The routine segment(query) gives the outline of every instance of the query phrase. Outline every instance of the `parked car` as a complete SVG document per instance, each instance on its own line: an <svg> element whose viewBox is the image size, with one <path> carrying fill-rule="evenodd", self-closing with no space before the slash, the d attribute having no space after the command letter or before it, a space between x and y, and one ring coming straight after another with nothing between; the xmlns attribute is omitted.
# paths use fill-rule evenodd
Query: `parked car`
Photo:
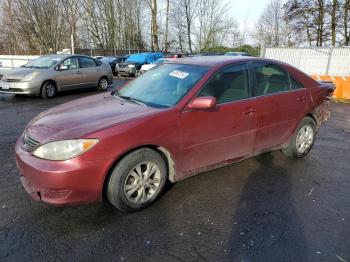
<svg viewBox="0 0 350 262"><path fill-rule="evenodd" d="M39 95L43 98L51 98L55 96L57 92L67 90L91 87L98 87L98 89L103 91L107 89L108 85L112 83L113 79L112 73L109 66L96 59L87 56L77 55L46 55L33 60L20 68L9 71L4 74L0 81L0 93L22 94L29 95Z"/></svg>
<svg viewBox="0 0 350 262"><path fill-rule="evenodd" d="M169 53L164 57L167 58L183 58L189 56L185 53Z"/></svg>
<svg viewBox="0 0 350 262"><path fill-rule="evenodd" d="M116 71L121 75L136 76L138 75L142 66L143 65L152 63L159 59L163 57L162 53L158 52L152 53L154 52L150 52L148 53L142 53L134 54L130 55L126 61L122 63L118 63L116 67Z"/></svg>
<svg viewBox="0 0 350 262"><path fill-rule="evenodd" d="M142 66L140 70L140 74L142 74L158 65L163 63L167 61L171 61L175 59L173 58L161 58L159 59L154 62L150 64L146 64L142 65Z"/></svg>
<svg viewBox="0 0 350 262"><path fill-rule="evenodd" d="M116 65L123 62L128 58L125 56L107 56L109 57L104 57L100 59L103 62L109 65L112 71L113 75L117 75L118 73L116 69Z"/></svg>
<svg viewBox="0 0 350 262"><path fill-rule="evenodd" d="M91 96L66 103L40 114L30 122L16 143L16 158L24 188L35 199L56 205L84 203L99 201L105 196L116 207L124 211L140 210L153 202L159 196L167 180L175 182L205 171L245 159L267 151L281 149L288 156L300 158L308 154L313 146L317 132L322 124L329 116L327 100L334 90L334 85L315 81L292 66L273 60L222 56L218 57L198 57L179 59L174 62L166 62L113 92Z"/></svg>
<svg viewBox="0 0 350 262"><path fill-rule="evenodd" d="M205 56L220 56L225 54L221 52L203 52L199 54L196 55Z"/></svg>
<svg viewBox="0 0 350 262"><path fill-rule="evenodd" d="M227 56L251 56L251 55L245 52L228 52L223 55Z"/></svg>

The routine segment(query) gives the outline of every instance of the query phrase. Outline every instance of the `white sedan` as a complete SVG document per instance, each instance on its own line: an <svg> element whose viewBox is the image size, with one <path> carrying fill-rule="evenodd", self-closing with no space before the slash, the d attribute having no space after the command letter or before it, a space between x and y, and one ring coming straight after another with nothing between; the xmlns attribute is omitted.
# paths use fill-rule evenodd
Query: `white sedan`
<svg viewBox="0 0 350 262"><path fill-rule="evenodd" d="M161 64L165 62L166 61L171 61L175 59L165 58L161 58L155 61L155 62L150 64L146 64L142 65L141 69L140 70L140 74L142 74L158 65L159 64Z"/></svg>

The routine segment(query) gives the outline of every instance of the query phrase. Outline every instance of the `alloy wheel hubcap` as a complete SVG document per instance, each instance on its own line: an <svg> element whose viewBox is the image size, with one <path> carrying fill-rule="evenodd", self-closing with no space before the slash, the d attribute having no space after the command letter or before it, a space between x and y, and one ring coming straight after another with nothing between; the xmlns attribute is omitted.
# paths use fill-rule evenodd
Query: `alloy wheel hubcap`
<svg viewBox="0 0 350 262"><path fill-rule="evenodd" d="M52 84L48 84L46 87L46 90L47 96L51 97L53 96L55 92L55 88Z"/></svg>
<svg viewBox="0 0 350 262"><path fill-rule="evenodd" d="M159 167L155 164L147 161L139 164L134 167L130 172L127 177L125 181L124 188L124 192L126 197L130 202L138 204L143 204L149 200L158 192L160 185L161 176Z"/></svg>
<svg viewBox="0 0 350 262"><path fill-rule="evenodd" d="M300 153L305 153L311 146L313 142L314 136L314 132L312 128L308 125L304 125L299 131L297 135L296 142L297 149L299 152Z"/></svg>
<svg viewBox="0 0 350 262"><path fill-rule="evenodd" d="M100 82L100 88L104 90L108 88L108 83L106 79L102 79Z"/></svg>

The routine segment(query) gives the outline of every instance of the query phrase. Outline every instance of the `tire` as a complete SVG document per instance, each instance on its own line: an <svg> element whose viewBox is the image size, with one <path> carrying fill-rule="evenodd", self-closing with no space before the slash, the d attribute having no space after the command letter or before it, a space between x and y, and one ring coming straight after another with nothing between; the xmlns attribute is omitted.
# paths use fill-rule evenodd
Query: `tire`
<svg viewBox="0 0 350 262"><path fill-rule="evenodd" d="M107 197L110 203L123 212L138 211L150 205L159 195L162 191L166 183L167 177L167 167L162 156L154 150L147 148L143 148L134 151L124 157L114 168L108 180L106 188ZM148 173L148 175L146 171L152 171Z"/></svg>
<svg viewBox="0 0 350 262"><path fill-rule="evenodd" d="M108 80L106 77L101 77L98 83L98 90L102 91L106 91L107 90L109 85Z"/></svg>
<svg viewBox="0 0 350 262"><path fill-rule="evenodd" d="M316 133L317 133L316 129L316 125L315 121L311 118L309 117L305 117L301 122L296 130L296 131L290 140L287 146L288 147L283 148L282 151L286 156L297 158L301 158L305 156L309 153L312 148L315 141Z"/></svg>
<svg viewBox="0 0 350 262"><path fill-rule="evenodd" d="M50 81L47 81L43 83L41 90L41 98L45 99L49 99L53 98L56 94L56 86L54 82Z"/></svg>

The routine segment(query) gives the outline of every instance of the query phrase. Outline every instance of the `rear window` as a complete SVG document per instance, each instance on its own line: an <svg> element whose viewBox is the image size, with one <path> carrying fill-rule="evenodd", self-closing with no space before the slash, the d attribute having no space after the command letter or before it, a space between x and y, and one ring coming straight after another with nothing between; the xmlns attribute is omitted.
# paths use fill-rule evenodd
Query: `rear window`
<svg viewBox="0 0 350 262"><path fill-rule="evenodd" d="M260 96L261 95L266 95L290 90L290 81L289 74L284 70L278 66L273 64L257 63L253 65L256 78L256 95Z"/></svg>
<svg viewBox="0 0 350 262"><path fill-rule="evenodd" d="M80 68L84 68L95 67L96 65L95 60L91 58L85 57L79 57L79 62Z"/></svg>

